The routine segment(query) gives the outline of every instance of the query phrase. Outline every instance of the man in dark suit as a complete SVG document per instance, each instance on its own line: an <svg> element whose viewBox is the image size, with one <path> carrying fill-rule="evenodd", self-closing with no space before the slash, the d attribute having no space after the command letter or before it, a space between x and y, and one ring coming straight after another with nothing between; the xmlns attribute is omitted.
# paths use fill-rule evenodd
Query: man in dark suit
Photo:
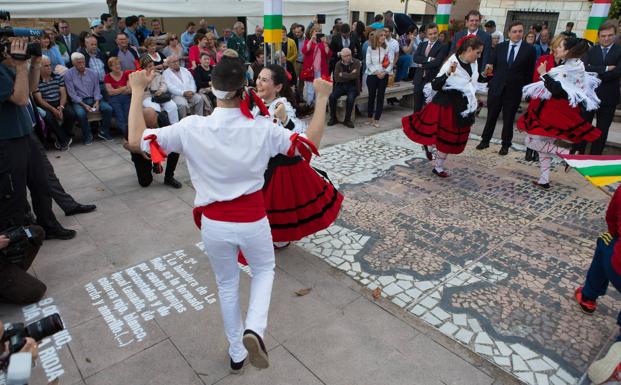
<svg viewBox="0 0 621 385"><path fill-rule="evenodd" d="M456 33L452 41L451 52L456 52L456 43L465 36L472 35L476 35L484 44L484 48L479 61L479 74L489 62L489 58L491 50L491 35L484 31L480 30L481 16L480 12L476 10L472 10L465 16L466 26L466 30Z"/></svg>
<svg viewBox="0 0 621 385"><path fill-rule="evenodd" d="M65 20L61 20L58 24L58 28L60 33L57 39L57 43L62 44L65 46L70 57L72 53L77 51L79 47L79 38L76 34L71 33L69 23Z"/></svg>
<svg viewBox="0 0 621 385"><path fill-rule="evenodd" d="M599 44L593 46L589 51L586 58L585 64L587 72L596 72L602 82L596 91L601 101L599 109L596 111L588 112L586 117L588 121L592 121L595 116L597 117L597 122L596 126L602 131L602 136L592 143L591 147L590 154L595 155L601 155L605 146L608 134L609 128L613 120L616 107L619 102L620 96L621 60L621 46L614 43L617 31L616 24L609 22L605 22L599 27L598 34Z"/></svg>
<svg viewBox="0 0 621 385"><path fill-rule="evenodd" d="M421 110L424 104L424 98L423 89L425 85L436 77L448 53L449 47L439 42L438 39L439 33L437 24L431 23L426 26L426 40L419 45L414 55L414 61L417 65L417 69L415 73L414 82L414 111L417 112Z"/></svg>
<svg viewBox="0 0 621 385"><path fill-rule="evenodd" d="M488 107L488 115L481 142L476 148L481 150L489 147L489 143L493 135L500 112L503 112L502 146L499 152L500 155L507 155L512 142L514 121L522 96L522 88L532 80L535 63L536 52L533 46L523 41L524 31L523 23L516 21L509 26L509 40L498 44L489 64L493 72L493 76L489 82L487 103Z"/></svg>
<svg viewBox="0 0 621 385"><path fill-rule="evenodd" d="M349 48L351 51L354 58L358 58L361 54L361 43L357 36L352 34L349 24L344 23L339 26L339 31L332 36L330 43L330 48L333 54L330 60L329 67L331 73L333 72L336 64L340 59L338 55L344 48Z"/></svg>

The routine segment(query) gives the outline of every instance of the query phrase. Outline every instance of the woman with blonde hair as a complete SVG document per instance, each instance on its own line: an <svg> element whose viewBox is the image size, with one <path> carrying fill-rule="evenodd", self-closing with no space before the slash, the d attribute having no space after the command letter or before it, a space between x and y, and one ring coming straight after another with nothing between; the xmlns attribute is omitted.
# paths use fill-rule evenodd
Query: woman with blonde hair
<svg viewBox="0 0 621 385"><path fill-rule="evenodd" d="M392 73L394 56L390 54L389 48L386 43L386 38L384 33L379 30L369 36L369 47L366 52L366 69L365 74L367 75L366 82L369 94L367 109L368 121L366 124L372 124L376 127L379 127L379 120L383 111L385 91L388 84L389 73Z"/></svg>
<svg viewBox="0 0 621 385"><path fill-rule="evenodd" d="M165 60L166 56L164 54L157 51L157 38L149 37L144 41L143 45L147 51L145 55L147 55L153 62L156 70L161 71L165 68Z"/></svg>
<svg viewBox="0 0 621 385"><path fill-rule="evenodd" d="M185 62L187 57L184 53L183 47L179 40L178 36L172 33L166 41L166 47L161 52L167 57L173 56L173 55L178 57L180 66L185 68Z"/></svg>

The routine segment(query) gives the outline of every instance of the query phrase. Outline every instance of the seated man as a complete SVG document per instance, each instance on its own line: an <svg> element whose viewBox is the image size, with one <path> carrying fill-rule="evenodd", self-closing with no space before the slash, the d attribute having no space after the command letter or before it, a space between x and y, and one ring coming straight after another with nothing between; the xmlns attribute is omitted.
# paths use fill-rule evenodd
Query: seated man
<svg viewBox="0 0 621 385"><path fill-rule="evenodd" d="M334 87L329 99L330 113L330 119L327 125L331 126L338 123L336 115L336 107L338 98L347 94L346 107L346 112L343 124L350 128L354 128L354 124L351 120L351 116L356 98L360 92L360 80L361 62L352 56L352 51L348 48L343 48L340 53L340 60L336 63L334 73Z"/></svg>
<svg viewBox="0 0 621 385"><path fill-rule="evenodd" d="M197 93L196 84L192 75L189 70L180 66L178 57L172 54L166 61L168 68L163 73L164 79L170 93L172 94L173 100L177 105L179 109L179 118L181 119L188 115L194 114L203 116L204 101Z"/></svg>
<svg viewBox="0 0 621 385"><path fill-rule="evenodd" d="M54 145L58 150L64 151L68 150L71 143L73 135L72 131L75 120L75 116L70 104L67 103L67 95L65 87L64 79L60 76L52 72L51 62L47 56L43 56L40 79L38 87L39 92L34 93L34 97L38 106L45 111L44 119L46 126L56 137Z"/></svg>
<svg viewBox="0 0 621 385"><path fill-rule="evenodd" d="M80 124L82 130L84 145L91 145L93 141L92 133L89 125L87 113L91 112L100 112L103 120L97 137L107 141L112 141L109 131L113 109L103 98L100 90L98 74L94 70L87 68L84 55L75 51L71 56L73 67L66 72L64 76L67 92L73 104L73 108Z"/></svg>

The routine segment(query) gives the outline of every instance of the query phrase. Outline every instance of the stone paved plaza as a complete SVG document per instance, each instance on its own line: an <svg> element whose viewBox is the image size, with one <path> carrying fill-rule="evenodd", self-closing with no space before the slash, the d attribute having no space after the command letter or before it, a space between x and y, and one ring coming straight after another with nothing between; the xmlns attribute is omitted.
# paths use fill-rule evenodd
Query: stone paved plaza
<svg viewBox="0 0 621 385"><path fill-rule="evenodd" d="M463 155L450 157L446 166L452 176L446 180L435 177L419 146L409 141L398 128L400 118L407 110L388 108L382 133L362 125L352 130L337 126L329 128L314 166L326 171L345 196L341 215L333 226L277 253L276 277L266 340L273 366L263 372L247 367L243 376L228 375L228 361L214 278L201 249L200 236L191 219L193 192L183 160L176 176L186 184L180 191L163 186L160 177L148 189L138 186L129 155L118 142L87 146L75 145L69 153L48 152L62 182L78 201L99 205L95 213L71 217L58 216L65 226L79 231L74 241L46 241L32 269L48 286L47 298L31 307L0 306L0 319L7 321L32 321L57 310L66 322L67 331L41 343L41 357L31 385L41 384L61 373L60 384L423 384L505 384L562 385L587 383L582 376L590 363L606 349L617 332L615 322L621 299L612 289L593 316L582 315L573 301L573 289L581 284L598 234L605 229L604 214L608 198L571 170L568 174L556 163L549 192L530 186L538 171L536 164L525 162L519 145L506 157L497 156L495 146L482 152L474 150L475 135ZM247 303L250 271L243 271L243 304ZM300 296L295 293L310 287L310 293Z"/></svg>

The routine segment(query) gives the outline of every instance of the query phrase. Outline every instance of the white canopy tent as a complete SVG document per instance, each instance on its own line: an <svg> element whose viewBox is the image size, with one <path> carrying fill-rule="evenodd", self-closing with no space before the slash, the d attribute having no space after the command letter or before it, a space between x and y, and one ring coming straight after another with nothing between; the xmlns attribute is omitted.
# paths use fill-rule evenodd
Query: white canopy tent
<svg viewBox="0 0 621 385"><path fill-rule="evenodd" d="M247 17L249 32L257 23L262 25L263 7L263 0L119 0L117 7L119 15L136 15L143 14L149 17L206 17ZM15 0L13 1L0 1L0 8L11 12L12 18L74 18L83 17L90 18L99 17L100 14L108 11L106 0ZM331 25L333 20L338 17L348 20L348 0L283 0L284 25L291 22L309 20L314 15L320 13L327 15L327 24Z"/></svg>

